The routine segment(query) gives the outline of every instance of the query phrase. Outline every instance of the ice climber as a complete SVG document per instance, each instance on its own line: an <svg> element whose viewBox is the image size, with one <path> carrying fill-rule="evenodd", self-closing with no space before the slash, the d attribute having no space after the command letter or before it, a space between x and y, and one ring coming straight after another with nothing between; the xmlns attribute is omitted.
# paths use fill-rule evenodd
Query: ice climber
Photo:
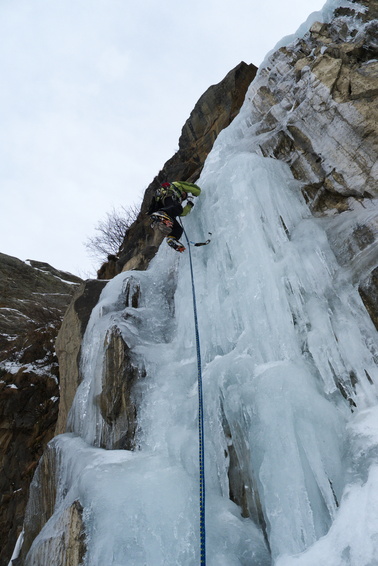
<svg viewBox="0 0 378 566"><path fill-rule="evenodd" d="M186 216L191 210L194 204L192 199L201 193L201 189L197 185L187 182L175 181L170 183L168 182L163 183L160 188L156 191L148 212L153 221L151 225L154 229L156 227L166 235L167 244L177 251L182 252L185 250L184 245L179 241L184 230L175 217L180 216Z"/></svg>

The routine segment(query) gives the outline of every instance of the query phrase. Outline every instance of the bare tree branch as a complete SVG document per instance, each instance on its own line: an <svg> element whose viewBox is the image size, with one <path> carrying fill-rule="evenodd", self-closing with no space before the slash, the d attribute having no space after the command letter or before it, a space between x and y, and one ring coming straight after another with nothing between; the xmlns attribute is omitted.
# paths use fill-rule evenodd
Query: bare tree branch
<svg viewBox="0 0 378 566"><path fill-rule="evenodd" d="M90 256L97 261L101 262L106 261L108 255L117 255L122 244L127 230L136 218L139 212L139 206L134 204L128 207L122 206L117 210L113 207L112 211L107 213L104 219L99 221L95 229L97 233L93 236L89 237L85 243L87 249Z"/></svg>

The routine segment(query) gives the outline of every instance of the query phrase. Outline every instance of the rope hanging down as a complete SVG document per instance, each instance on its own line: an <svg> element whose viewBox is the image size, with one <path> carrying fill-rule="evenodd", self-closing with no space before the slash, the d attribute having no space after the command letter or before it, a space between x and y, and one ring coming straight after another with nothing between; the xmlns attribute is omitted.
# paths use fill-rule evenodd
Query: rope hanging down
<svg viewBox="0 0 378 566"><path fill-rule="evenodd" d="M200 489L200 566L206 566L206 540L205 517L205 479L204 456L204 425L203 404L202 381L202 366L201 359L200 342L198 324L197 309L192 259L189 239L184 228L183 229L188 246L191 277L195 331L197 355L198 383L199 418L199 467ZM182 228L182 222L180 220Z"/></svg>

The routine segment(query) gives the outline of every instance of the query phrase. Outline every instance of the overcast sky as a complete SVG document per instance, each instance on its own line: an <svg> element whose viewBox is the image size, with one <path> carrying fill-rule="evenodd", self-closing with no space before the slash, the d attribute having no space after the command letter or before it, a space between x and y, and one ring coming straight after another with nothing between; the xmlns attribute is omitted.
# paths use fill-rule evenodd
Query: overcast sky
<svg viewBox="0 0 378 566"><path fill-rule="evenodd" d="M241 61L258 65L282 37L294 33L307 16L323 6L325 0L193 0L180 2L170 0L0 0L0 70L1 76L0 103L0 182L1 198L0 251L23 260L36 259L84 277L95 276L95 269L84 245L87 237L95 234L95 226L112 208L139 202L146 188L164 164L177 150L181 129L198 99L208 87L221 81L227 73Z"/></svg>

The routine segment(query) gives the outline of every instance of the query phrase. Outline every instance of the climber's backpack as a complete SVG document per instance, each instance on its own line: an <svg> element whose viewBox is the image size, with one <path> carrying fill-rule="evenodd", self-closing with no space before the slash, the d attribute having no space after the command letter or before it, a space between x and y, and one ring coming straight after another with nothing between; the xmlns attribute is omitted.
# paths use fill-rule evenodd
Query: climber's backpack
<svg viewBox="0 0 378 566"><path fill-rule="evenodd" d="M182 196L180 192L175 186L171 184L169 187L161 187L157 189L155 193L155 198L157 202L161 201L164 205L164 201L166 197L170 197L181 202L182 198Z"/></svg>

